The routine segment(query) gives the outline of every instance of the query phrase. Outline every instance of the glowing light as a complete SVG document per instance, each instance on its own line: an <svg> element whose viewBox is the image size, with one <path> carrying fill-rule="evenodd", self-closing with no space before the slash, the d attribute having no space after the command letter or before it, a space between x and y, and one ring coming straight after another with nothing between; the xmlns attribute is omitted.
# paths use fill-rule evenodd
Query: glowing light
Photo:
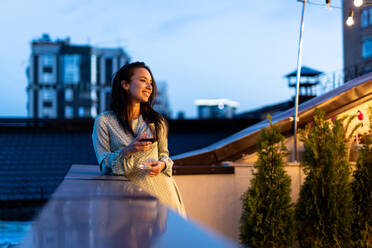
<svg viewBox="0 0 372 248"><path fill-rule="evenodd" d="M353 16L354 18L354 13L352 9L350 9L348 19L347 17L346 23L348 26L352 26L354 23L354 21Z"/></svg>
<svg viewBox="0 0 372 248"><path fill-rule="evenodd" d="M363 0L354 0L354 5L355 7L359 7L363 5Z"/></svg>
<svg viewBox="0 0 372 248"><path fill-rule="evenodd" d="M352 26L354 23L353 17L348 17L347 21L346 22L346 23L348 26Z"/></svg>

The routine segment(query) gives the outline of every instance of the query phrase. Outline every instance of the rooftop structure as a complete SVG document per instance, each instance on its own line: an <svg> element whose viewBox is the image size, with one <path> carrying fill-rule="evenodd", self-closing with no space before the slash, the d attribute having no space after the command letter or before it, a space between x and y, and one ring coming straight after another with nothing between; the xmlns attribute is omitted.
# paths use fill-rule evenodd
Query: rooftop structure
<svg viewBox="0 0 372 248"><path fill-rule="evenodd" d="M320 83L319 78L319 76L324 73L322 72L302 65L301 70L301 79L299 87L299 97L300 102L302 102L310 99L316 96L316 89L315 87ZM292 88L296 88L297 70L294 71L284 76L288 79L288 86Z"/></svg>
<svg viewBox="0 0 372 248"><path fill-rule="evenodd" d="M194 101L196 106L197 106L198 112L198 118L201 119L210 119L233 118L235 114L236 109L239 105L239 103L237 102L226 99L202 99Z"/></svg>

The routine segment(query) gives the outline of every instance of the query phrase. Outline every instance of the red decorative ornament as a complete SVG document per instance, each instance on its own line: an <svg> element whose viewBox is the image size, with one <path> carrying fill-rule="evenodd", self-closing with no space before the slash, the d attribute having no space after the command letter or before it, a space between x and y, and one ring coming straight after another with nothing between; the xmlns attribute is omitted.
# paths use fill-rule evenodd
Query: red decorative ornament
<svg viewBox="0 0 372 248"><path fill-rule="evenodd" d="M362 121L363 119L363 114L359 109L357 113L358 113L358 117L357 115L358 119L358 120Z"/></svg>

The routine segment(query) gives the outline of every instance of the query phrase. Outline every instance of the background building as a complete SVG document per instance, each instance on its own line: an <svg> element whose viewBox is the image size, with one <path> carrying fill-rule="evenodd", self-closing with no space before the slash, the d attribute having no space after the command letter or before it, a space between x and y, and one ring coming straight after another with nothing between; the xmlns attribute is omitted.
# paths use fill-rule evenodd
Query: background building
<svg viewBox="0 0 372 248"><path fill-rule="evenodd" d="M354 12L354 25L348 27L344 21L343 23L343 44L345 76L345 82L356 77L372 71L372 5L365 4L358 8L356 8L351 0L343 0L343 20L347 19L351 8Z"/></svg>
<svg viewBox="0 0 372 248"><path fill-rule="evenodd" d="M165 118L170 119L171 119L171 112L168 95L167 88L167 83L163 81L158 81L160 82L157 82L158 91L158 95L155 102L154 107L155 110L163 115Z"/></svg>
<svg viewBox="0 0 372 248"><path fill-rule="evenodd" d="M108 108L112 76L121 66L129 62L129 57L122 48L98 48L87 45L82 46L70 44L70 39L51 41L49 35L44 34L41 39L33 41L31 47L30 65L27 70L28 82L27 90L28 98L27 109L29 118L80 118L93 117Z"/></svg>
<svg viewBox="0 0 372 248"><path fill-rule="evenodd" d="M236 109L239 105L239 103L237 102L226 99L202 99L200 100L196 100L195 103L197 105L198 117L200 119L214 119L229 118L233 118L235 114Z"/></svg>

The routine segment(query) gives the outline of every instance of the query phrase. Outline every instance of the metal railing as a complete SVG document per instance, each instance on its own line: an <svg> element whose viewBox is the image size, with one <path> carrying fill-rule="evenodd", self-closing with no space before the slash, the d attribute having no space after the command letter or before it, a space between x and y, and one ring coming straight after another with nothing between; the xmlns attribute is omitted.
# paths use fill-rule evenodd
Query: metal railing
<svg viewBox="0 0 372 248"><path fill-rule="evenodd" d="M319 75L319 81L320 83L316 86L315 91L317 96L323 95L331 90L335 89L357 77L361 76L372 71L372 61L368 61L348 67L341 70L337 71L330 72Z"/></svg>

